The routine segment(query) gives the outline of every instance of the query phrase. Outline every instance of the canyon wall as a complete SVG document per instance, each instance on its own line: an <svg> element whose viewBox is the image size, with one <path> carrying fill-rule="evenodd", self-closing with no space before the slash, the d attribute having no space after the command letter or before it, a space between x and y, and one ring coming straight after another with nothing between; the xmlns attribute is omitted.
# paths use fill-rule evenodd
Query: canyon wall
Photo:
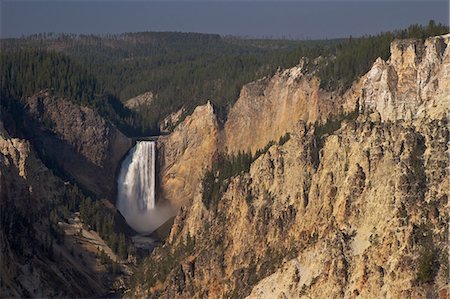
<svg viewBox="0 0 450 299"><path fill-rule="evenodd" d="M292 85L307 91L279 89L279 95L292 93L304 95L296 97L284 96L270 98L281 99L277 106L264 92L270 93L268 86L277 86L282 74L288 75L287 83L295 75L290 70L246 86L231 113L225 128L223 144L227 146L227 151L255 150L289 132L291 137L286 143L273 145L252 163L249 171L228 179L227 188L215 207L205 206L200 185L192 189L192 201L179 211L168 241L145 261L131 294L141 296L157 295L162 298L227 297L309 298L313 297L364 298L382 297L403 298L448 297L448 250L447 217L449 184L446 171L448 167L448 125L450 52L448 35L428 39L424 42L416 40L396 41L391 46L392 56L387 62L378 59L371 70L359 80L341 97L328 104L306 105L310 95L312 104L319 101L308 85ZM350 111L356 107L360 108L358 118L342 121L337 128L312 126L311 122L332 116L334 111ZM294 100L303 98L302 110L292 114ZM318 86L313 77L308 83Z"/></svg>
<svg viewBox="0 0 450 299"><path fill-rule="evenodd" d="M158 197L167 200L173 205L178 207L191 201L194 193L197 192L201 181L206 170L210 167L213 155L217 151L219 131L217 121L212 105L209 101L206 105L197 107L191 115L186 117L184 121L178 125L170 135L159 137L157 141L158 150L160 186L160 193Z"/></svg>
<svg viewBox="0 0 450 299"><path fill-rule="evenodd" d="M304 62L290 69L277 73L273 77L262 79L244 86L239 98L229 113L224 132L225 146L227 151L233 153L250 151L254 153L271 141L276 141L287 132L300 120L310 123L322 122L337 115L350 112L360 105L362 110L374 109L379 111L383 120L408 119L421 117L417 114L427 113L441 117L450 103L447 96L450 92L449 79L450 74L448 48L448 36L428 38L425 42L418 40L397 40L391 44L391 58L386 62L381 59L377 60L370 71L360 79L343 95L333 92L326 92L319 88L320 80L312 73L307 73L304 69Z"/></svg>
<svg viewBox="0 0 450 299"><path fill-rule="evenodd" d="M99 296L106 292L107 288L91 267L83 266L78 258L72 257L67 246L57 241L50 227L50 210L59 205L63 205L64 200L67 196L64 182L53 174L39 159L35 154L29 142L23 139L11 138L2 127L4 123L0 122L0 208L2 212L0 222L1 271L0 278L0 297L4 298L45 297L76 297Z"/></svg>
<svg viewBox="0 0 450 299"><path fill-rule="evenodd" d="M379 58L375 63L372 68L362 79L362 110L375 110L379 112L383 120L393 121L402 119L407 120L419 118L441 118L445 116L450 105L450 50L448 46L449 35L428 38L425 42L418 40L402 40L394 41L391 45L391 58L386 62Z"/></svg>
<svg viewBox="0 0 450 299"><path fill-rule="evenodd" d="M224 147L227 152L236 154L240 151L253 153L262 148L271 141L276 141L295 126L297 122L301 120L311 123L324 121L328 118L344 111L343 98L334 93L324 91L319 88L320 80L312 74L305 74L304 61L297 66L284 71L280 71L271 78L265 78L245 85L242 89L239 98L230 111L224 129Z"/></svg>
<svg viewBox="0 0 450 299"><path fill-rule="evenodd" d="M132 145L132 141L121 133L116 127L107 121L90 108L79 106L67 100L50 95L46 90L36 95L23 100L26 114L24 125L25 135L38 150L58 168L71 177L91 192L99 196L113 198L116 185L115 179L121 160Z"/></svg>

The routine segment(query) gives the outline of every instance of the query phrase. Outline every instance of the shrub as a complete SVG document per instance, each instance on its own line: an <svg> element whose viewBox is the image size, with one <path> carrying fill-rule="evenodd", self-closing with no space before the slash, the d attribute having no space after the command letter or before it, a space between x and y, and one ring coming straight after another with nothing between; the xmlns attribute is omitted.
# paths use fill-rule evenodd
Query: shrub
<svg viewBox="0 0 450 299"><path fill-rule="evenodd" d="M427 248L423 247L421 251L419 257L417 261L417 278L419 282L424 283L429 283L433 282L436 276L439 269L439 262L438 258L439 258L438 250L434 248Z"/></svg>

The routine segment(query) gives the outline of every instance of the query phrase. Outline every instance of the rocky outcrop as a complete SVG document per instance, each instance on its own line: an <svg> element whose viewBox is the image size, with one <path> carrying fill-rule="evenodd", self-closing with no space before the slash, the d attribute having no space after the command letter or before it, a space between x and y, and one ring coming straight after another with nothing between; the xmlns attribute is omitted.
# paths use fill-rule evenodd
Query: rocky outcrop
<svg viewBox="0 0 450 299"><path fill-rule="evenodd" d="M132 146L132 141L124 135L110 123L101 117L94 111L87 107L81 107L67 100L53 96L44 91L36 95L25 99L24 103L26 114L25 129L26 137L41 151L41 155L45 157L86 188L97 195L111 197L115 188L115 175L122 158Z"/></svg>
<svg viewBox="0 0 450 299"><path fill-rule="evenodd" d="M135 97L131 98L126 101L124 105L128 108L134 110L138 110L143 106L147 106L151 105L154 100L155 97L153 93L149 91Z"/></svg>
<svg viewBox="0 0 450 299"><path fill-rule="evenodd" d="M424 118L439 119L443 117L450 106L450 58L449 35L429 38L425 42L418 40L403 40L393 42L391 46L392 55L387 62L377 59L370 71L355 82L351 88L342 95L336 92L325 92L319 88L319 80L312 71L306 71L305 60L301 60L299 65L290 69L278 72L272 77L259 80L243 87L239 98L230 111L224 129L220 131L218 149L233 154L241 152L255 152L265 146L271 141L277 141L294 127L299 120L308 123L323 122L327 119L353 111L358 108L362 112L378 111L383 121L407 120L414 118ZM162 143L176 140L167 153L168 157L162 160L162 190L168 199L178 203L186 203L193 199L193 192L198 186L192 186L182 192L180 197L176 195L177 190L185 189L187 169L192 169L191 165L183 164L184 157L180 153L191 146L187 144L188 136L193 135L195 139L202 139L200 130L191 135L190 128L191 117L186 122L181 124L173 137L161 138ZM208 146L208 155L200 155L196 158L203 169L211 164L211 155L215 150L214 146ZM206 125L207 136L216 135L217 128L212 134L208 131L215 121L211 121ZM206 112L204 117L199 110L195 117L209 119L213 116ZM169 171L175 165L181 169ZM194 174L195 182L199 181L198 176ZM203 173L194 168L193 173ZM185 173L179 177L178 172ZM209 142L208 136L205 144ZM195 148L197 142L193 142Z"/></svg>
<svg viewBox="0 0 450 299"><path fill-rule="evenodd" d="M298 121L302 120L308 123L323 122L333 116L354 111L357 106L360 90L359 83L342 96L337 93L324 91L319 88L320 82L318 78L305 70L306 61L302 59L299 65L284 71L280 71L271 78L265 78L243 86L239 99L231 109L223 129L219 130L212 106L208 104L197 108L195 112L180 123L170 135L161 137L157 141L161 144L159 153L161 169L160 175L162 196L178 206L189 203L192 199L205 170L211 167L212 156L217 150L233 155L243 152L250 152L254 153L272 141L277 141L294 127ZM169 126L178 122L185 110L182 109L165 120Z"/></svg>
<svg viewBox="0 0 450 299"><path fill-rule="evenodd" d="M168 133L172 132L175 127L183 120L183 116L185 116L187 110L184 108L182 108L177 111L173 113L170 114L159 123L159 126L161 133Z"/></svg>
<svg viewBox="0 0 450 299"><path fill-rule="evenodd" d="M65 189L65 184L50 171L35 155L29 142L22 139L10 138L4 130L0 130L0 208L2 212L0 219L0 257L2 269L0 275L0 297L4 298L45 297L78 297L97 296L106 292L106 287L99 281L91 267L81 266L80 262L70 258L69 250L63 243L59 243L50 227L50 210L59 204L66 198Z"/></svg>
<svg viewBox="0 0 450 299"><path fill-rule="evenodd" d="M398 40L391 44L391 58L386 62L381 59L377 60L370 71L362 79L362 109L379 111L383 120L411 119L427 117L432 118L441 118L445 115L450 104L450 47L448 47L450 35L428 38L425 42L420 40Z"/></svg>
<svg viewBox="0 0 450 299"><path fill-rule="evenodd" d="M189 116L169 135L158 138L158 153L160 169L160 197L165 199L175 206L180 206L189 202L195 192L199 187L201 180L206 170L210 167L213 154L217 151L218 137L218 127L217 120L212 106L209 101L206 105L197 107L193 113Z"/></svg>

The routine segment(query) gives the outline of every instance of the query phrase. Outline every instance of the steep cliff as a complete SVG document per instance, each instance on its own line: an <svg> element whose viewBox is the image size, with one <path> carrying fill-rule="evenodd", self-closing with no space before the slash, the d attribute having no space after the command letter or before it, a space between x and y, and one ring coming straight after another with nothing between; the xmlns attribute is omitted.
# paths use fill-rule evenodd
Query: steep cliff
<svg viewBox="0 0 450 299"><path fill-rule="evenodd" d="M254 152L267 144L271 140L276 141L287 132L300 120L310 123L322 122L339 114L350 112L359 105L364 105L363 109L377 109L384 120L407 119L420 117L416 114L428 114L434 117L442 117L450 103L447 96L450 92L449 75L448 35L428 39L424 42L420 40L399 40L392 42L390 59L386 62L381 59L377 60L371 70L354 84L344 95L319 89L319 80L314 73L306 70L304 60L297 66L276 74L272 77L259 80L244 86L238 100L229 113L224 132L224 144L229 152L249 151Z"/></svg>
<svg viewBox="0 0 450 299"><path fill-rule="evenodd" d="M295 222L300 227L293 235L306 232L312 237L305 243L300 242L295 245L301 248L295 258L290 260L274 274L263 280L253 289L250 297L255 298L263 296L269 297L283 294L288 297L321 297L323 293L333 297L354 298L392 297L397 298L437 297L440 292L445 292L448 273L447 251L448 247L446 217L448 184L445 169L448 163L446 156L446 145L449 139L446 120L428 122L416 125L409 123L388 124L362 117L356 123L345 124L341 130L326 139L320 166L312 177L306 208L299 213ZM281 190L269 190L275 194ZM285 173L293 174L288 169Z"/></svg>
<svg viewBox="0 0 450 299"><path fill-rule="evenodd" d="M183 247L189 238L194 238L194 247L181 262L181 266L174 268L165 281L163 292L167 297L190 297L194 295L216 297L236 295L240 297L249 294L250 287L285 263L286 270L282 270L260 282L253 290L254 297L278 297L282 292L294 298L303 296L321 297L322 293L337 297L351 297L358 294L363 297L379 297L392 296L398 298L416 296L423 297L428 293L436 295L445 286L447 274L447 252L446 216L448 184L445 171L447 165L446 150L448 135L445 121L435 121L417 126L405 123L397 124L382 123L362 117L355 123L347 123L334 135L327 138L321 152L319 168L315 169L316 152L314 131L299 127L284 146L272 146L267 153L254 162L249 173L234 178L219 204L217 213L206 210L199 193L189 208L183 209L176 219L171 238L175 248Z"/></svg>
<svg viewBox="0 0 450 299"><path fill-rule="evenodd" d="M270 141L276 141L295 126L297 122L301 120L311 123L318 121L323 121L328 118L344 111L342 99L335 93L325 92L319 88L320 80L305 70L305 61L301 61L299 65L284 71L280 71L271 78L265 78L246 85L242 88L239 98L230 111L224 129L224 145L229 153L255 151L263 147Z"/></svg>
<svg viewBox="0 0 450 299"><path fill-rule="evenodd" d="M211 167L213 153L219 151L235 155L241 152L250 152L254 153L265 146L271 141L277 141L294 127L298 121L303 120L309 123L322 122L334 116L354 111L357 106L357 99L356 92L352 89L342 96L337 93L324 91L319 88L320 80L312 73L305 70L306 61L302 60L299 65L284 71L280 71L271 78L265 78L245 85L242 89L239 99L231 109L223 129L219 129L213 108L209 102L204 106L198 106L194 113L181 122L171 134L158 138L161 173L161 196L178 206L190 202L206 169ZM184 110L180 110L174 116L179 119ZM172 118L169 124L174 123Z"/></svg>
<svg viewBox="0 0 450 299"><path fill-rule="evenodd" d="M6 132L0 128L0 195L1 223L0 227L1 261L0 294L1 298L18 297L76 297L97 296L103 294L107 289L103 282L98 282L99 278L91 267L82 266L81 261L74 258L70 255L68 247L55 236L55 232L50 223L49 211L57 205L61 205L67 196L65 192L65 184L48 169L43 164L35 155L29 142L22 139L10 138ZM4 126L0 121L0 127Z"/></svg>
<svg viewBox="0 0 450 299"><path fill-rule="evenodd" d="M160 185L161 187L160 196L176 206L180 206L188 202L198 188L204 173L210 166L213 154L217 151L218 135L218 126L216 117L214 113L212 105L208 102L206 105L197 107L193 113L189 116L169 135L158 138L158 154L160 169Z"/></svg>
<svg viewBox="0 0 450 299"><path fill-rule="evenodd" d="M229 116L225 129L225 143L228 151L255 150L265 146L269 140L277 140L285 131L290 132L290 140L281 144L275 144L252 163L249 171L228 179L227 188L214 208L203 205L201 185L191 187L193 201L178 212L168 242L152 254L136 274L132 295L156 295L163 298L220 297L311 298L334 297L354 298L393 297L447 297L448 257L447 217L449 184L446 174L448 163L448 123L446 117L450 94L448 90L450 60L449 35L421 41L397 41L392 44L392 55L388 62L377 60L371 71L359 80L340 98L334 98L328 109L307 106L308 101L320 103L310 87L315 78L305 78L292 70L283 72L292 83L278 90L278 96L267 96L280 82L281 74L247 86ZM350 110L359 104L359 117L339 122L313 126L310 122ZM299 99L303 102L302 109L290 104ZM291 93L303 96L286 96Z"/></svg>
<svg viewBox="0 0 450 299"><path fill-rule="evenodd" d="M362 100L363 109L374 109L379 111L383 120L412 119L425 117L438 118L444 117L450 104L450 60L449 35L428 38L425 42L418 40L399 40L391 43L391 58L386 62L378 58L372 68L362 79Z"/></svg>
<svg viewBox="0 0 450 299"><path fill-rule="evenodd" d="M25 135L44 156L83 186L95 194L112 198L115 186L115 174L122 158L132 146L132 141L124 135L111 124L90 108L78 106L67 100L50 95L46 90L36 95L23 100L26 114L24 125Z"/></svg>

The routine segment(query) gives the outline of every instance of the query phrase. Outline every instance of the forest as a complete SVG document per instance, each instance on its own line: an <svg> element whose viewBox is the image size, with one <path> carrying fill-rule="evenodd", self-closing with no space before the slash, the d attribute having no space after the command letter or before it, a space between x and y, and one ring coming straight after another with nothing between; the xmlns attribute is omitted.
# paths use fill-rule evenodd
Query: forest
<svg viewBox="0 0 450 299"><path fill-rule="evenodd" d="M130 33L100 36L65 34L39 34L17 39L3 39L0 57L1 91L2 99L15 99L30 95L46 87L58 95L65 96L79 104L92 107L116 124L123 132L130 136L155 135L160 133L158 123L168 115L184 107L186 116L197 106L211 100L222 123L226 120L227 111L236 100L243 85L262 77L272 75L279 69L291 67L299 63L300 57L306 57L309 62L320 56L324 58L318 65L310 64L309 70L320 76L322 89L346 91L355 79L368 71L377 57L389 58L389 45L395 38L423 38L449 32L448 26L431 21L426 25L412 25L406 29L382 33L373 36L353 37L342 39L314 41L310 40L256 40L197 33L157 32ZM136 112L128 110L123 104L128 99L148 91L157 95L152 103ZM2 109L7 109L9 100L2 100Z"/></svg>

